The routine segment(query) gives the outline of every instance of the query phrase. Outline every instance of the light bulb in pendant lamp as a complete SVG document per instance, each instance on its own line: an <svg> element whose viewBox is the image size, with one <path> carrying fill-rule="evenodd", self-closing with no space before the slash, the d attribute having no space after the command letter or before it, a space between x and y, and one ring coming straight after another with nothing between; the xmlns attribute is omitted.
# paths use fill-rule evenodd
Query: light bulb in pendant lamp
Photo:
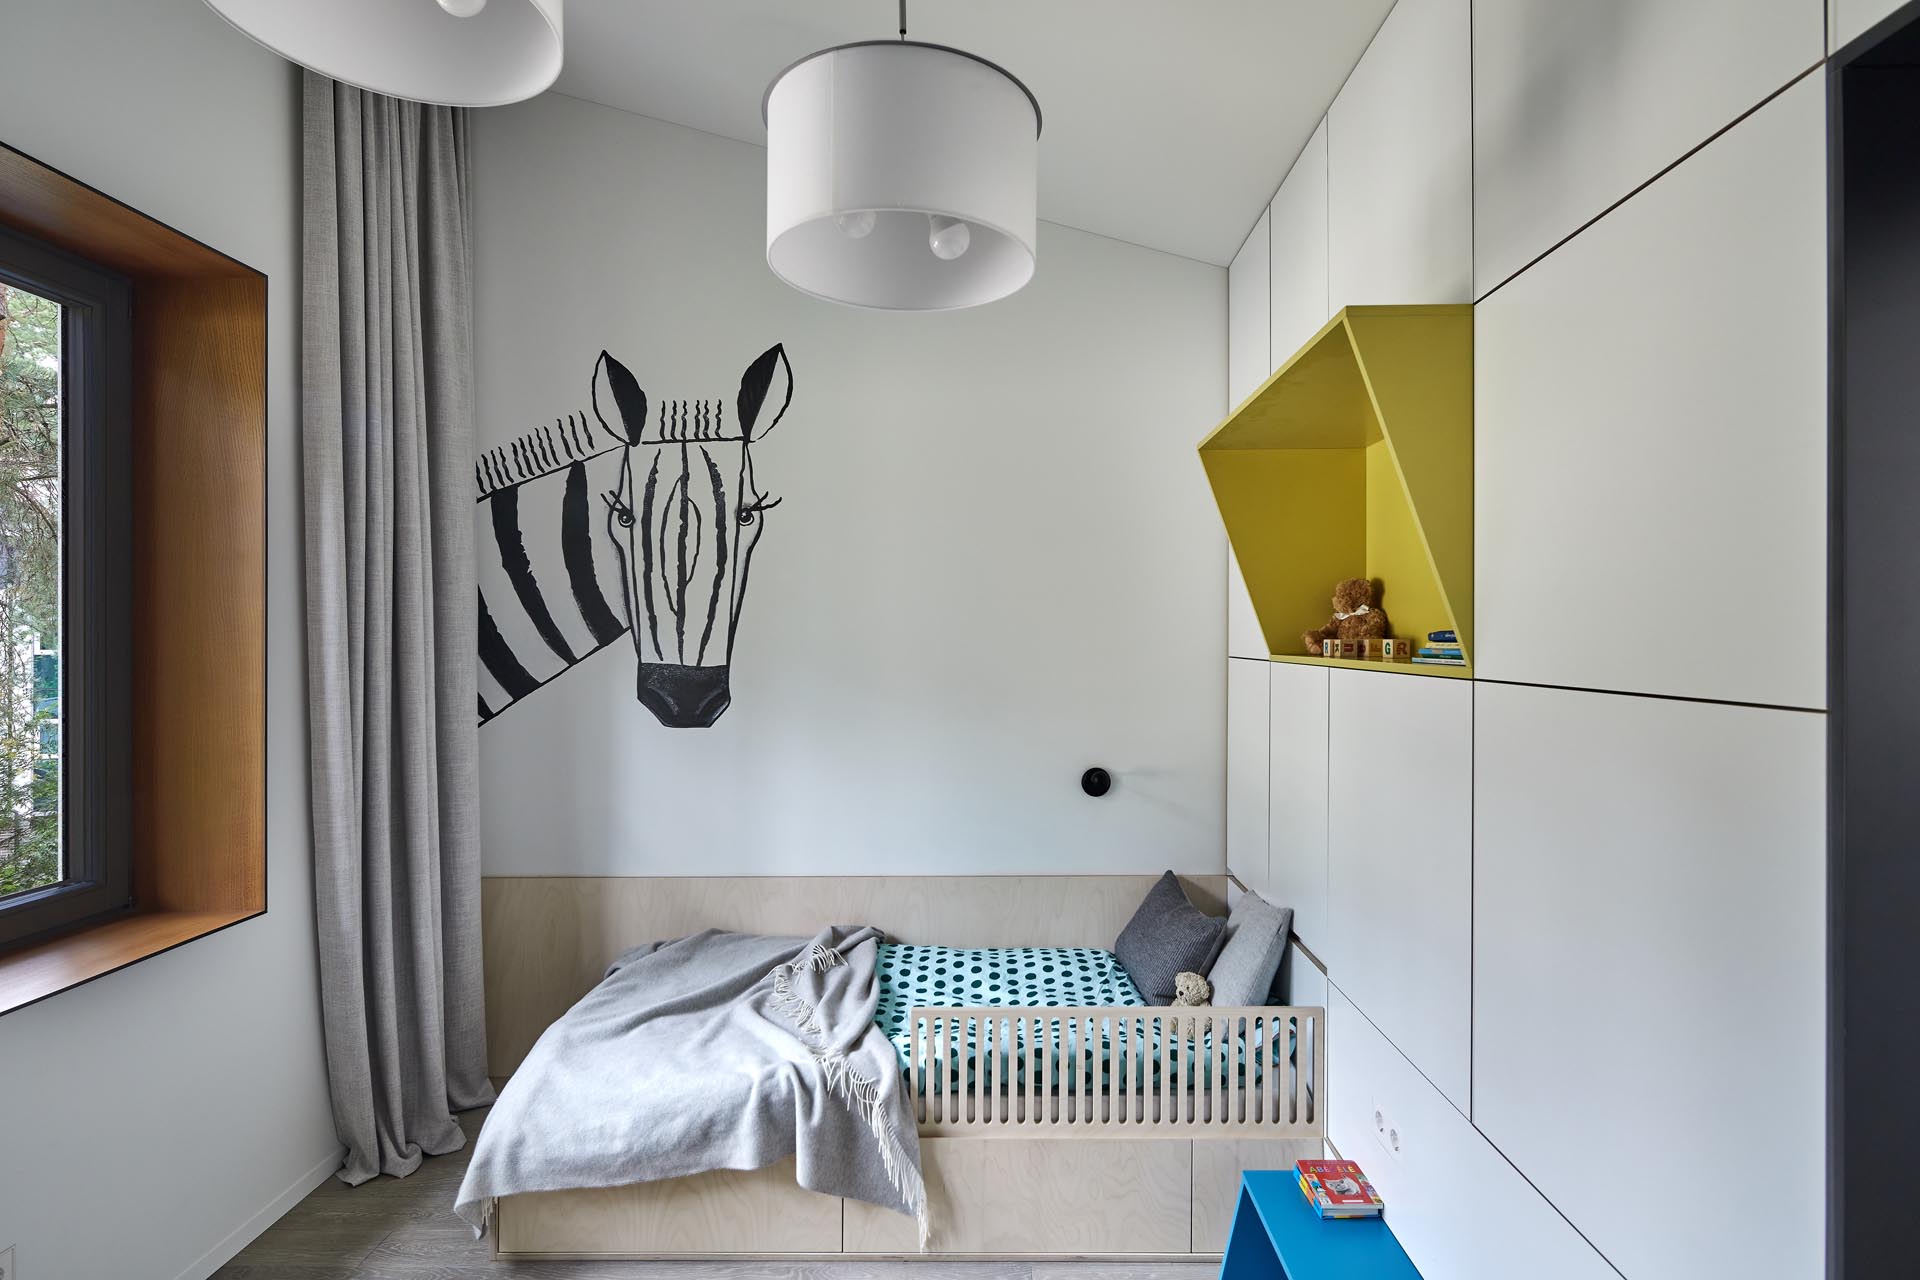
<svg viewBox="0 0 1920 1280"><path fill-rule="evenodd" d="M874 210L856 210L840 214L836 217L836 222L842 233L850 239L861 239L871 234L877 222L877 216Z"/></svg>
<svg viewBox="0 0 1920 1280"><path fill-rule="evenodd" d="M874 309L927 311L966 308L1001 299L1025 286L1036 268L1039 108L1031 93L1007 71L968 52L903 39L857 43L819 51L776 76L762 105L767 128L767 261L772 272L795 289L825 300Z"/></svg>
<svg viewBox="0 0 1920 1280"><path fill-rule="evenodd" d="M929 246L934 256L944 261L953 261L965 254L971 244L971 234L968 224L961 220L930 215Z"/></svg>
<svg viewBox="0 0 1920 1280"><path fill-rule="evenodd" d="M398 98L440 105L475 107L502 105L535 97L556 82L563 63L563 0L204 0L207 5L238 30L280 56L344 84Z"/></svg>

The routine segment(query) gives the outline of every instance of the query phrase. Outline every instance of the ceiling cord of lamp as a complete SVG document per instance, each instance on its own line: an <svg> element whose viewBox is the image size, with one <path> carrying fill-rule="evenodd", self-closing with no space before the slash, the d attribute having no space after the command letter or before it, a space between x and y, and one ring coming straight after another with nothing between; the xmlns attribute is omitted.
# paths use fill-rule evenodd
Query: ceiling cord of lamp
<svg viewBox="0 0 1920 1280"><path fill-rule="evenodd" d="M206 0L207 5L245 35L285 58L344 83L399 98L451 106L486 107L525 100L546 91L558 77L563 62L562 0L327 0L323 3L294 3L289 0Z"/></svg>
<svg viewBox="0 0 1920 1280"><path fill-rule="evenodd" d="M1039 104L1027 87L1000 66L965 51L906 39L905 0L901 0L899 39L859 42L821 50L791 65L773 80L762 103L768 136L767 261L773 272L792 287L816 297L866 308L923 311L965 308L998 300L1023 288L1035 271Z"/></svg>

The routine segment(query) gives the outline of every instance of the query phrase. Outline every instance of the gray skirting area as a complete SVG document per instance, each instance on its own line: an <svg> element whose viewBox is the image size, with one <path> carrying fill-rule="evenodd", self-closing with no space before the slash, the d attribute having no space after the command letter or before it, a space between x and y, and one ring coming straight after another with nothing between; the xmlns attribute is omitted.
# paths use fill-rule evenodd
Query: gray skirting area
<svg viewBox="0 0 1920 1280"><path fill-rule="evenodd" d="M218 1272L214 1280L464 1280L495 1275L518 1280L996 1280L1212 1280L1218 1268L1211 1264L1161 1264L892 1261L795 1263L763 1261L711 1262L493 1262L485 1241L475 1241L469 1228L452 1211L453 1198L466 1166L466 1151L428 1160L408 1179L380 1177L354 1189L330 1178ZM459 1117L469 1136L477 1132L484 1110Z"/></svg>

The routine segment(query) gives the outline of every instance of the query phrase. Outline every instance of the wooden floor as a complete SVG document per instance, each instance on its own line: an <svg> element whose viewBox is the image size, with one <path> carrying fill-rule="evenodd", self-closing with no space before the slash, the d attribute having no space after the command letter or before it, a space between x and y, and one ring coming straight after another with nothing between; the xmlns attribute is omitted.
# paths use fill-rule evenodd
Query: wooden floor
<svg viewBox="0 0 1920 1280"><path fill-rule="evenodd" d="M866 1261L798 1263L760 1262L493 1262L485 1240L477 1240L450 1208L467 1163L464 1152L428 1160L408 1179L381 1178L353 1189L331 1178L216 1273L215 1280L468 1280L493 1276L509 1280L972 1280L1212 1280L1218 1269L1211 1264L1165 1264ZM468 1135L476 1133L484 1111L461 1117Z"/></svg>

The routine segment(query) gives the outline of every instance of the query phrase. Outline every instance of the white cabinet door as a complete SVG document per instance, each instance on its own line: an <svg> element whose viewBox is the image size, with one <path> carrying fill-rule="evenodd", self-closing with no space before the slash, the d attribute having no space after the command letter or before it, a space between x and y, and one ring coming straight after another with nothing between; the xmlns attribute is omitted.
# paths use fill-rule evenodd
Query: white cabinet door
<svg viewBox="0 0 1920 1280"><path fill-rule="evenodd" d="M1489 679L1817 708L1825 705L1825 646L1822 626L1793 623L1826 618L1826 447L1825 132L1823 82L1816 76L1794 86L1476 307L1476 674Z"/></svg>
<svg viewBox="0 0 1920 1280"><path fill-rule="evenodd" d="M1269 208L1269 230L1272 362L1276 368L1287 360L1331 318L1328 296L1328 179L1327 124L1323 119L1301 152Z"/></svg>
<svg viewBox="0 0 1920 1280"><path fill-rule="evenodd" d="M1284 955L1279 976L1280 988L1286 1003L1293 1005L1326 1007L1329 997L1328 980L1296 941L1289 945Z"/></svg>
<svg viewBox="0 0 1920 1280"><path fill-rule="evenodd" d="M1904 0L1831 0L1828 6L1832 30L1830 44L1835 51L1865 33L1868 29L1900 7Z"/></svg>
<svg viewBox="0 0 1920 1280"><path fill-rule="evenodd" d="M1475 291L1480 297L1819 61L1822 55L1822 18L1819 0L1619 0L1570 4L1565 0L1473 0Z"/></svg>
<svg viewBox="0 0 1920 1280"><path fill-rule="evenodd" d="M1228 401L1235 408L1271 374L1270 336L1268 218L1264 212L1228 269ZM1268 652L1241 573L1228 547L1228 652L1230 656L1266 659Z"/></svg>
<svg viewBox="0 0 1920 1280"><path fill-rule="evenodd" d="M1620 1280L1610 1267L1500 1153L1345 999L1336 976L1331 994L1328 1082L1328 1137L1343 1158L1359 1162L1383 1197L1394 1233L1425 1280ZM1696 1280L1741 1273L1703 1269Z"/></svg>
<svg viewBox="0 0 1920 1280"><path fill-rule="evenodd" d="M1294 931L1314 947L1325 937L1328 852L1328 668L1274 662L1270 667L1269 828L1269 867L1265 883L1255 888L1271 902L1294 908Z"/></svg>
<svg viewBox="0 0 1920 1280"><path fill-rule="evenodd" d="M1473 799L1472 686L1469 681L1337 669L1329 671L1329 820L1328 927L1323 956L1332 980L1463 1113L1469 1107Z"/></svg>
<svg viewBox="0 0 1920 1280"><path fill-rule="evenodd" d="M1268 779L1269 703L1267 659L1227 659L1227 869L1250 889L1265 883L1268 873Z"/></svg>
<svg viewBox="0 0 1920 1280"><path fill-rule="evenodd" d="M1228 355L1229 403L1235 408L1272 373L1270 334L1270 261L1268 216L1264 211L1228 268Z"/></svg>
<svg viewBox="0 0 1920 1280"><path fill-rule="evenodd" d="M1806 1277L1821 1274L1824 1128L1824 714L1480 683L1476 689L1474 1121L1618 1268L1636 1280L1690 1280L1705 1276ZM1648 1194L1648 1157L1709 1193L1678 1197Z"/></svg>
<svg viewBox="0 0 1920 1280"><path fill-rule="evenodd" d="M1464 303L1472 300L1472 137L1470 5L1467 0L1399 0L1331 107L1326 123L1329 185L1329 268L1331 305Z"/></svg>

